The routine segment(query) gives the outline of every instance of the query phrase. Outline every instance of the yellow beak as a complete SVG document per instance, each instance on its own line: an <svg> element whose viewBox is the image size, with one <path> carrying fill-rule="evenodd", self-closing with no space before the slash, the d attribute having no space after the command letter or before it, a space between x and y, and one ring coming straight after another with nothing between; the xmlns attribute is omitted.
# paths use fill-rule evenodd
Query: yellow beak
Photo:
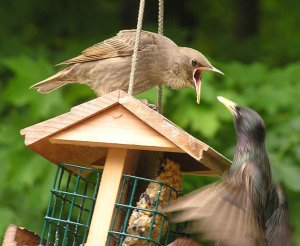
<svg viewBox="0 0 300 246"><path fill-rule="evenodd" d="M224 103L224 105L234 116L238 113L236 113L236 108L237 104L233 102L228 99L225 98L221 96L218 96L217 98L223 105Z"/></svg>

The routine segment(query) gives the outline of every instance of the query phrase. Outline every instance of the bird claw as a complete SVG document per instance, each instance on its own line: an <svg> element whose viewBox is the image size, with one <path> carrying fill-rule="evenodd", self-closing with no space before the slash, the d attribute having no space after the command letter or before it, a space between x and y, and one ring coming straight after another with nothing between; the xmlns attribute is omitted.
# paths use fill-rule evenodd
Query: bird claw
<svg viewBox="0 0 300 246"><path fill-rule="evenodd" d="M139 99L140 103L141 102L150 108L155 111L158 111L158 109L156 105L154 104L149 103L147 99Z"/></svg>
<svg viewBox="0 0 300 246"><path fill-rule="evenodd" d="M148 103L147 106L153 110L156 111L158 111L158 109L156 105L154 104L152 104Z"/></svg>

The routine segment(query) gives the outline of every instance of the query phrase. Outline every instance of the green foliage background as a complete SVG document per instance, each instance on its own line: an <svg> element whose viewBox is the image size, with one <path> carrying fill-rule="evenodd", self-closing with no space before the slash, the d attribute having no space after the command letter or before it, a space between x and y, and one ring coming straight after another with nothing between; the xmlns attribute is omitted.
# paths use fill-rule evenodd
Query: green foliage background
<svg viewBox="0 0 300 246"><path fill-rule="evenodd" d="M207 55L215 66L225 72L225 76L221 77L208 73L204 75L201 106L196 104L193 89L189 88L178 91L164 90L164 110L167 117L196 137L204 141L231 159L234 151L235 137L231 116L215 98L219 95L227 97L238 103L251 107L260 113L266 122L267 130L267 144L275 180L282 184L287 194L290 209L295 241L300 246L300 213L299 204L300 182L300 109L299 105L300 89L300 34L297 30L300 22L300 4L296 1L257 0L255 1L221 0L176 1L166 0L165 34L180 45L193 47ZM24 139L19 133L20 129L68 111L73 106L96 97L90 89L82 85L70 85L45 96L27 88L54 73L58 68L52 65L78 54L82 49L111 36L121 29L135 27L138 5L137 0L97 0L85 1L77 0L69 1L5 0L0 2L0 203L0 241L7 224L13 223L27 228L39 233L49 196L49 190L56 167L24 147ZM144 29L156 31L156 1L147 1ZM212 180L211 178L185 177L184 190L190 191ZM249 22L245 21L244 5L258 4ZM138 96L155 102L155 89ZM256 20L254 28L252 18Z"/></svg>

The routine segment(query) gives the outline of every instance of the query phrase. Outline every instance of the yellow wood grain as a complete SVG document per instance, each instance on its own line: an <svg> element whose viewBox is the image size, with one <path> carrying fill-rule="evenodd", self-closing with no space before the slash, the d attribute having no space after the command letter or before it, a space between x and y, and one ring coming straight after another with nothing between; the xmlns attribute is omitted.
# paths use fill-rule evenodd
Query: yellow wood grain
<svg viewBox="0 0 300 246"><path fill-rule="evenodd" d="M149 150L175 152L181 152L183 151L166 138L143 122L129 111L119 104L99 114L60 133L56 134L50 138L50 143L61 144L82 145L96 147L108 147L134 149Z"/></svg>
<svg viewBox="0 0 300 246"><path fill-rule="evenodd" d="M138 152L136 151L131 151L124 149L109 149L101 180L100 186L98 192L91 223L87 241L85 245L90 246L101 246L106 244L107 235L110 228L111 223L115 206L114 205L117 199L119 192L120 182L121 184L122 173L131 173L133 170L137 160Z"/></svg>

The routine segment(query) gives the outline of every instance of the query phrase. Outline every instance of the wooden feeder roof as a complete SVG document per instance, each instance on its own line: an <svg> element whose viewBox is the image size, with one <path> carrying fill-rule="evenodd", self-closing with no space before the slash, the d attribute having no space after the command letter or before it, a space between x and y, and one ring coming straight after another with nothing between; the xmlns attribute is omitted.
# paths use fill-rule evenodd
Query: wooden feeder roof
<svg viewBox="0 0 300 246"><path fill-rule="evenodd" d="M25 145L37 153L54 163L70 163L80 165L103 165L106 157L108 148L121 148L142 150L167 152L166 155L178 162L182 167L183 172L191 173L197 175L217 175L221 173L230 166L230 161L206 144L190 135L162 115L150 108L133 97L122 91L118 90L74 107L69 112L21 130L21 135L25 135Z"/></svg>

